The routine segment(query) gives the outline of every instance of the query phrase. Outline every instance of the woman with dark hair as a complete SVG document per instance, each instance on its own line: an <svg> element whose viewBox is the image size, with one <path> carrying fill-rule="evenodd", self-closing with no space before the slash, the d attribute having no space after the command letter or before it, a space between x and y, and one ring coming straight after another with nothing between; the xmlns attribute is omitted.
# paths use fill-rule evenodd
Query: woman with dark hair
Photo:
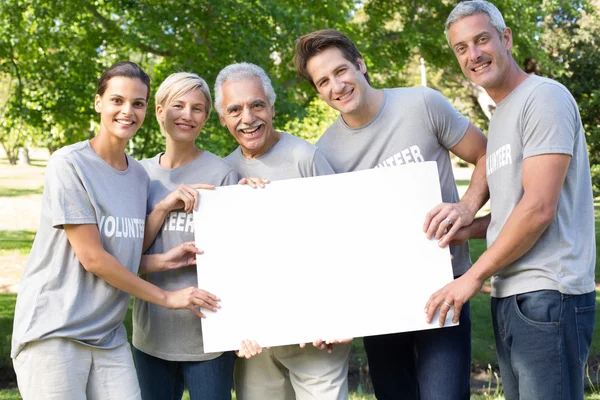
<svg viewBox="0 0 600 400"><path fill-rule="evenodd" d="M188 308L200 316L199 306L216 311L218 298L193 286L169 293L138 277L138 271L152 271L167 265L175 267L192 264L198 250L190 243L184 243L163 254L142 256L149 179L141 165L125 153L127 143L144 121L150 89L150 78L133 62L118 62L105 71L99 81L94 107L100 115L100 128L93 139L64 147L52 155L46 169L41 221L22 280L16 306L11 355L17 376L19 388L24 399L141 399L140 391L123 321L129 305L129 294L170 309Z"/></svg>

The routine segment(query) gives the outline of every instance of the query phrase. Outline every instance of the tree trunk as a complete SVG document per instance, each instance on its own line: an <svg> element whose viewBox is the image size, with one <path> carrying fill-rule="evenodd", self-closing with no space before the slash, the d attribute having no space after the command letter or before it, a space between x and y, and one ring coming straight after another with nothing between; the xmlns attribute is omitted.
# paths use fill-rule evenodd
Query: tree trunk
<svg viewBox="0 0 600 400"><path fill-rule="evenodd" d="M30 165L30 160L28 150L26 147L20 147L18 150L18 165Z"/></svg>

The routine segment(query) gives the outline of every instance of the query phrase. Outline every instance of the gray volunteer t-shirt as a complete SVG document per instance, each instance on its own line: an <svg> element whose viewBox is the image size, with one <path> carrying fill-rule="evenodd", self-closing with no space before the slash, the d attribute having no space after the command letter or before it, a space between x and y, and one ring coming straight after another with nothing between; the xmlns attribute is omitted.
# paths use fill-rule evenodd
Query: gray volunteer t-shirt
<svg viewBox="0 0 600 400"><path fill-rule="evenodd" d="M114 169L98 156L90 146L89 140L65 147L54 153L50 159L46 171L40 225L21 282L16 306L13 331L11 357L15 358L27 343L57 337L71 339L86 345L106 349L118 347L128 340L123 322L129 305L129 296L83 268L69 243L63 228L64 224L97 224L104 249L133 273L137 274L142 252L149 180L147 174L137 161L127 155L128 167L124 172Z"/></svg>
<svg viewBox="0 0 600 400"><path fill-rule="evenodd" d="M565 87L552 80L535 76L530 76L498 104L490 124L486 160L486 169L491 201L492 217L487 233L488 248L494 243L508 218L523 195L522 176L523 160L537 155L555 153L572 155L565 181L561 190L556 216L530 251L492 277L492 296L500 298L522 293L546 289L559 291L565 294L584 294L595 290L594 275L596 253L594 227L594 214L589 163L584 131L576 102Z"/></svg>
<svg viewBox="0 0 600 400"><path fill-rule="evenodd" d="M173 361L203 361L216 358L223 353L204 353L201 324L201 320L189 310L169 310L136 298L134 302L133 323L133 345L142 352L163 359ZM162 200L182 183L191 184L202 183L217 186L236 184L239 179L233 167L216 155L204 150L200 156L191 162L176 168L171 169L160 166L159 161L163 153L141 161L151 180L148 201L148 214ZM193 213L187 213L182 209L170 211L147 254L163 253L184 242L194 241ZM173 291L193 286L203 288L198 283L196 266L192 265L174 270L143 275L142 278L166 291Z"/></svg>
<svg viewBox="0 0 600 400"><path fill-rule="evenodd" d="M424 87L384 89L384 101L379 111L371 121L359 128L351 128L339 117L317 142L317 147L321 149L337 173L384 167L391 167L409 163L432 161L437 162L443 202L457 203L459 199L448 150L458 144L463 137L469 125L469 121L450 105L448 101L437 91ZM454 258L452 262L454 276L463 275L471 266L468 244L459 246L449 246Z"/></svg>
<svg viewBox="0 0 600 400"><path fill-rule="evenodd" d="M266 178L272 181L280 180L333 174L334 172L329 163L325 158L319 149L302 139L284 132L282 132L281 138L268 152L261 156L256 158L249 158L243 157L240 146L224 159L230 162L242 177L257 177Z"/></svg>

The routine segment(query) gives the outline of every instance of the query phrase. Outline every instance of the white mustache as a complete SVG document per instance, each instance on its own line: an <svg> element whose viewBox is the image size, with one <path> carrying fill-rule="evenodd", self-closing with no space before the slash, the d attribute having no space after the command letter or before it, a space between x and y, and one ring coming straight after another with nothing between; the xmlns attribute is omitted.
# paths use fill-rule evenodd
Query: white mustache
<svg viewBox="0 0 600 400"><path fill-rule="evenodd" d="M241 130L253 128L258 127L264 124L264 122L260 121L256 120L258 121L255 121L250 124L240 123L236 128L236 130Z"/></svg>

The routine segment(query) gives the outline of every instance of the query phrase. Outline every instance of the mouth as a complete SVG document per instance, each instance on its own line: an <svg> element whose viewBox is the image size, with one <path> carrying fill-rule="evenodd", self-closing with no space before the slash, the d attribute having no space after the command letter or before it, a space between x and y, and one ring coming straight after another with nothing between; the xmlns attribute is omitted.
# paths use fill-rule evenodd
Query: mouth
<svg viewBox="0 0 600 400"><path fill-rule="evenodd" d="M471 68L471 71L475 72L479 72L483 70L491 65L491 62L486 62L474 68Z"/></svg>
<svg viewBox="0 0 600 400"><path fill-rule="evenodd" d="M351 90L347 92L336 98L336 100L341 101L345 100L347 98L353 93L354 89L351 89Z"/></svg>
<svg viewBox="0 0 600 400"><path fill-rule="evenodd" d="M189 124L180 123L176 123L175 125L182 130L187 131L194 129L194 126Z"/></svg>
<svg viewBox="0 0 600 400"><path fill-rule="evenodd" d="M265 124L261 122L256 122L250 125L242 125L238 126L237 130L246 136L252 136L256 133L257 133L260 128Z"/></svg>
<svg viewBox="0 0 600 400"><path fill-rule="evenodd" d="M136 123L134 121L126 119L115 119L115 122L120 125L126 127L132 126Z"/></svg>

